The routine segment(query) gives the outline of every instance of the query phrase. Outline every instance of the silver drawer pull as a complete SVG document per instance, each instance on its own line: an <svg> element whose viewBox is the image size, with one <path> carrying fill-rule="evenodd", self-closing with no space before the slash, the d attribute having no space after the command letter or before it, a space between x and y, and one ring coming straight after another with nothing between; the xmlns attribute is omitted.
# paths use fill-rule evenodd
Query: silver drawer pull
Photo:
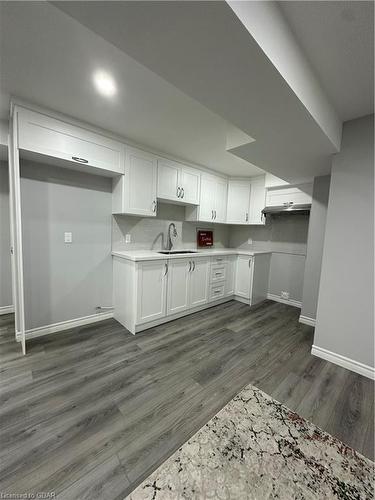
<svg viewBox="0 0 375 500"><path fill-rule="evenodd" d="M82 163L86 163L84 164L88 163L88 160L87 159L74 156L72 156L72 159L77 162Z"/></svg>

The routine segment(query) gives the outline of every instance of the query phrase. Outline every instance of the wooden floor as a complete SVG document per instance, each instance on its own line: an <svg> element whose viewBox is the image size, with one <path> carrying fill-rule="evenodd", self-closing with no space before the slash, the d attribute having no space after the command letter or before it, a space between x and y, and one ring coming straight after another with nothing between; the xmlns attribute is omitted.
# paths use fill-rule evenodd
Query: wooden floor
<svg viewBox="0 0 375 500"><path fill-rule="evenodd" d="M245 385L252 383L368 457L373 458L373 414L374 410L373 385L370 380L312 356L310 352L313 338L313 329L298 323L299 309L268 301L252 309L238 302L230 302L166 324L133 336L113 319L82 328L47 336L28 342L28 355L22 358L19 344L15 343L12 316L0 316L1 406L0 491L16 493L54 491L59 498L74 499L121 499L203 425Z"/></svg>

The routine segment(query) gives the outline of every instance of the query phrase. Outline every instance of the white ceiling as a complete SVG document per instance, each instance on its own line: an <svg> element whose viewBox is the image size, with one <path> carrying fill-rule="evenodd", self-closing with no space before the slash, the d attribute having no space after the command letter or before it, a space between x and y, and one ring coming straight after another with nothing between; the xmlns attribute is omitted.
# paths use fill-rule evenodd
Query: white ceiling
<svg viewBox="0 0 375 500"><path fill-rule="evenodd" d="M281 1L279 4L285 17L316 73L322 85L343 121L374 113L374 1Z"/></svg>
<svg viewBox="0 0 375 500"><path fill-rule="evenodd" d="M9 97L13 95L39 105L59 111L130 139L135 142L161 152L235 176L247 176L260 175L263 171L226 151L228 131L231 135L242 132L200 104L64 13L47 2L1 2L1 71L0 118L7 118L9 113ZM108 100L96 93L91 80L94 69L103 68L112 74L117 81L118 95L112 100Z"/></svg>
<svg viewBox="0 0 375 500"><path fill-rule="evenodd" d="M338 151L325 133L226 2L207 1L93 2L74 1L70 2L54 2L58 7L178 88L256 140L235 150L236 154L267 171L286 179L294 179L329 173L331 162L330 155Z"/></svg>

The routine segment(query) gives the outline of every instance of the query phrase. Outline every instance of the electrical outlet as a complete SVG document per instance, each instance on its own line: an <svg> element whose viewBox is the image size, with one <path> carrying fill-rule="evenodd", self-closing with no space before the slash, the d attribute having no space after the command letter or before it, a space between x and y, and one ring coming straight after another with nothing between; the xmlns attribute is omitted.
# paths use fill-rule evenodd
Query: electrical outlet
<svg viewBox="0 0 375 500"><path fill-rule="evenodd" d="M281 291L281 298L284 299L289 300L290 295L289 292L285 291Z"/></svg>
<svg viewBox="0 0 375 500"><path fill-rule="evenodd" d="M64 243L72 243L72 232L64 232Z"/></svg>
<svg viewBox="0 0 375 500"><path fill-rule="evenodd" d="M247 243L249 244L247 245L252 245L253 243L253 242L252 238L248 238Z"/></svg>
<svg viewBox="0 0 375 500"><path fill-rule="evenodd" d="M126 234L125 237L125 243L131 243L131 234Z"/></svg>

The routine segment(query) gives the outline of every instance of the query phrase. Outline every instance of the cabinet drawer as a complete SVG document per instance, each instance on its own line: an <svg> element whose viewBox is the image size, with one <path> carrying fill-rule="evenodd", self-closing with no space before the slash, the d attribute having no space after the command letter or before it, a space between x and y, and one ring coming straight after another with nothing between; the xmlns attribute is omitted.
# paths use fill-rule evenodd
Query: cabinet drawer
<svg viewBox="0 0 375 500"><path fill-rule="evenodd" d="M224 281L226 277L226 267L225 263L221 264L216 264L211 266L211 275L210 279L211 283L219 282L220 281Z"/></svg>
<svg viewBox="0 0 375 500"><path fill-rule="evenodd" d="M222 264L226 262L226 258L223 256L221 257L212 257L211 260L211 265L220 264Z"/></svg>
<svg viewBox="0 0 375 500"><path fill-rule="evenodd" d="M18 112L19 122L19 148L79 164L102 169L118 174L124 174L124 146L118 142L75 125L45 115L21 108Z"/></svg>
<svg viewBox="0 0 375 500"><path fill-rule="evenodd" d="M217 300L224 297L225 295L225 285L226 284L223 283L219 284L214 284L210 285L209 298L210 302L211 301Z"/></svg>

